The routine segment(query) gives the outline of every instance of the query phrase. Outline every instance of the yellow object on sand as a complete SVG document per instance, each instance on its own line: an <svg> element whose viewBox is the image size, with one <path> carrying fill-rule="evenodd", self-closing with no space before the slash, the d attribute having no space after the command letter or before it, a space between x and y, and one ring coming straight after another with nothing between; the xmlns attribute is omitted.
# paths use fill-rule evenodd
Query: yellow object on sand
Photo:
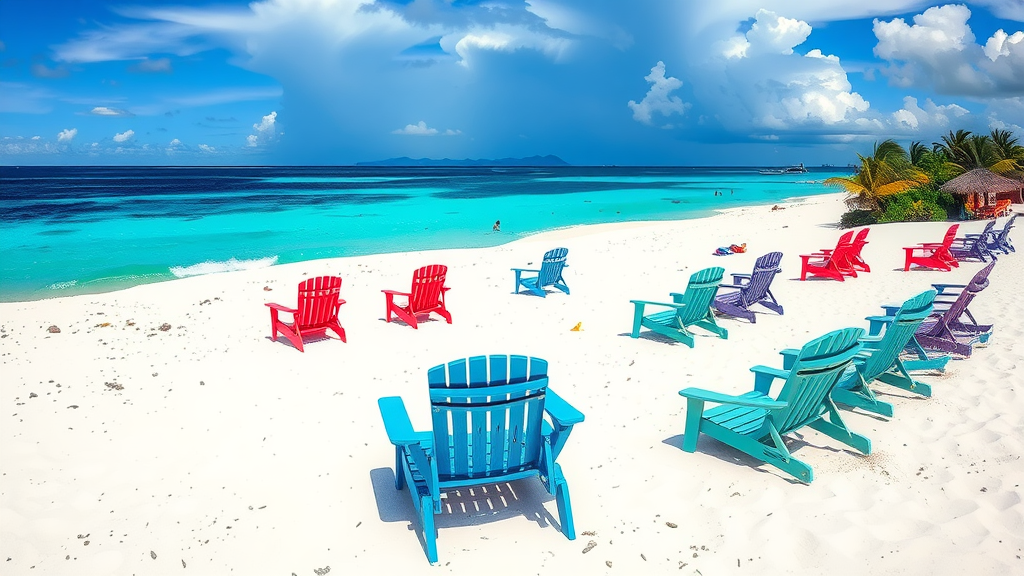
<svg viewBox="0 0 1024 576"><path fill-rule="evenodd" d="M575 332L583 331L582 326L582 322L578 322L574 327L569 330L572 331L577 331Z"/></svg>

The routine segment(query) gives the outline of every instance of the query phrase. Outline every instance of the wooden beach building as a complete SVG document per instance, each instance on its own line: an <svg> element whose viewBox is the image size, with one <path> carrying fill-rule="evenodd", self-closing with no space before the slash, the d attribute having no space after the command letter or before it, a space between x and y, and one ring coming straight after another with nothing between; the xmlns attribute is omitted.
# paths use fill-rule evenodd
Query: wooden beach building
<svg viewBox="0 0 1024 576"><path fill-rule="evenodd" d="M984 168L978 168L969 171L943 184L939 189L963 199L966 210L973 214L975 218L990 218L1000 215L1009 209L1010 204L1019 204L1024 203L1024 182L1002 176Z"/></svg>

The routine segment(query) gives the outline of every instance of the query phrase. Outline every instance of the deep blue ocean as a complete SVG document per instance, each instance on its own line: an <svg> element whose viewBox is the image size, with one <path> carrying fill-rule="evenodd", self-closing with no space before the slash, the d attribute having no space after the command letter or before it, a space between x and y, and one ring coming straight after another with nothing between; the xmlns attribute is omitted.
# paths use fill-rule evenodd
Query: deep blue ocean
<svg viewBox="0 0 1024 576"><path fill-rule="evenodd" d="M836 192L820 184L825 177L849 173L832 168L812 169L806 174L762 175L754 168L539 167L535 168L225 167L16 167L0 167L0 301L19 301L107 291L182 277L323 258L415 250L495 246L541 231L582 224L648 220L674 220L705 216L718 208L778 202L786 198ZM494 221L501 220L500 232L491 231Z"/></svg>

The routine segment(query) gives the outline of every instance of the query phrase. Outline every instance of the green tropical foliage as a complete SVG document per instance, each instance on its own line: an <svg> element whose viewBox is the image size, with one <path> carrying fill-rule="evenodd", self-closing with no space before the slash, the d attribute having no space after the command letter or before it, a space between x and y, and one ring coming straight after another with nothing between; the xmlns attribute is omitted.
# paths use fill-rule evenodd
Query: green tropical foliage
<svg viewBox="0 0 1024 576"><path fill-rule="evenodd" d="M893 140L889 139L875 145L871 156L858 156L861 164L858 172L850 176L829 178L824 181L826 185L840 187L848 193L847 204L851 209L878 211L882 208L881 202L886 197L901 193L928 182L929 178L925 173L911 163L910 157L905 149Z"/></svg>
<svg viewBox="0 0 1024 576"><path fill-rule="evenodd" d="M881 222L945 220L959 215L961 207L957 199L939 189L942 184L969 170L983 168L1024 181L1024 147L1013 133L1007 130L994 129L988 134L976 134L963 129L949 132L929 148L920 141L913 141L907 150L891 139L876 143L870 156L857 155L860 163L858 172L848 177L828 178L824 184L839 187L848 192L847 205L851 210L842 216L841 223L844 228Z"/></svg>

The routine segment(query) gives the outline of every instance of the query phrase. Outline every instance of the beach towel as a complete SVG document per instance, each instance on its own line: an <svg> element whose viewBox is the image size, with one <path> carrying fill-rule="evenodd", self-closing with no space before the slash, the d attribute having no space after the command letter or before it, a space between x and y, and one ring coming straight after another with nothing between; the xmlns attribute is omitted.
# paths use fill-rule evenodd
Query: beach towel
<svg viewBox="0 0 1024 576"><path fill-rule="evenodd" d="M712 255L721 256L734 254L730 247L718 247Z"/></svg>

